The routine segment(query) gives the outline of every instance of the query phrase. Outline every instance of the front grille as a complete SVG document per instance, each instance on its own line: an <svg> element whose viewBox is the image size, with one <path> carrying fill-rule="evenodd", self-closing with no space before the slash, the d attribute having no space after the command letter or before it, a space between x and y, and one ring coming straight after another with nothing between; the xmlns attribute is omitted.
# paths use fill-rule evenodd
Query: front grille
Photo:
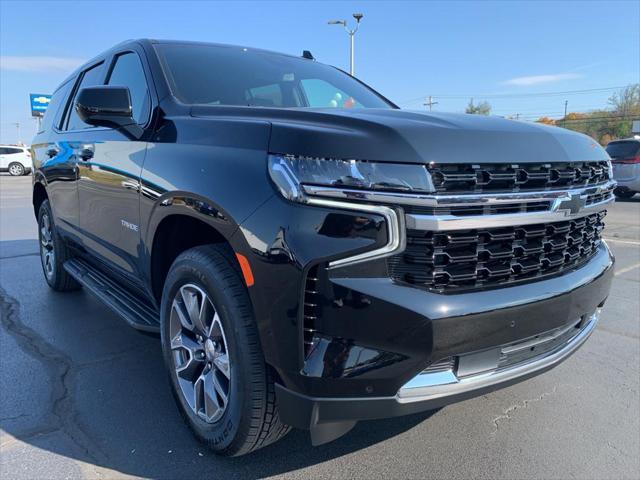
<svg viewBox="0 0 640 480"><path fill-rule="evenodd" d="M504 286L534 280L558 274L579 266L594 255L600 242L601 231L604 227L603 220L606 210L577 219L559 222L509 227L454 231L440 231L436 232L413 230L407 230L407 244L404 252L387 258L390 276L395 280L442 293L480 288Z"/></svg>
<svg viewBox="0 0 640 480"><path fill-rule="evenodd" d="M540 191L577 188L596 185L610 180L609 171L607 161L597 161L593 162L569 162L518 164L430 164L428 167L437 193L474 193Z"/></svg>

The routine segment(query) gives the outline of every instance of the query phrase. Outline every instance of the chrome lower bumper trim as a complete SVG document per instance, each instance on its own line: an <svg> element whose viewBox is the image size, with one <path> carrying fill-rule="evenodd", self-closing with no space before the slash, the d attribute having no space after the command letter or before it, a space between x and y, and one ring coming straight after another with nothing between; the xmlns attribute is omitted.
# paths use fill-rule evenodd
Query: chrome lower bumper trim
<svg viewBox="0 0 640 480"><path fill-rule="evenodd" d="M500 370L491 371L486 373L468 376L463 378L458 378L453 370L441 372L419 374L403 386L396 395L396 400L400 403L406 403L426 401L473 391L516 379L556 365L561 362L581 346L591 334L595 328L599 319L600 312L599 308L589 319L585 326L572 338L563 345L543 356L534 358L524 363Z"/></svg>

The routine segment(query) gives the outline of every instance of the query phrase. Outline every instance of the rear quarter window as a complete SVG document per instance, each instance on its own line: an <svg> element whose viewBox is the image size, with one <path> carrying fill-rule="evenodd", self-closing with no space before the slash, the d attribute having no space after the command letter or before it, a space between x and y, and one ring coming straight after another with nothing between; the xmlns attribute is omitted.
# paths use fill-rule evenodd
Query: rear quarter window
<svg viewBox="0 0 640 480"><path fill-rule="evenodd" d="M24 150L20 148L4 147L2 153L6 155L11 155L24 153Z"/></svg>
<svg viewBox="0 0 640 480"><path fill-rule="evenodd" d="M41 123L41 127L39 133L52 131L51 130L54 124L54 122L57 127L59 123L59 114L61 105L65 104L65 100L67 99L72 82L68 81L55 91Z"/></svg>

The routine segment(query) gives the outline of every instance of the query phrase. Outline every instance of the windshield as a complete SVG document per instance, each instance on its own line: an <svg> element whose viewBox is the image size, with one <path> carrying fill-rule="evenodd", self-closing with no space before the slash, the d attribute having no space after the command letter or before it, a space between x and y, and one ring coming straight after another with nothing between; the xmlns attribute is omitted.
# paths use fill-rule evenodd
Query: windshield
<svg viewBox="0 0 640 480"><path fill-rule="evenodd" d="M162 61L174 95L182 102L188 104L251 106L289 108L297 107L332 108L393 108L390 104L374 92L348 75L332 67L310 60L239 47L190 44L156 44L155 47Z"/></svg>
<svg viewBox="0 0 640 480"><path fill-rule="evenodd" d="M640 154L640 142L630 141L620 141L616 142L612 142L607 145L606 148L607 153L613 158L623 158L632 157L636 155Z"/></svg>

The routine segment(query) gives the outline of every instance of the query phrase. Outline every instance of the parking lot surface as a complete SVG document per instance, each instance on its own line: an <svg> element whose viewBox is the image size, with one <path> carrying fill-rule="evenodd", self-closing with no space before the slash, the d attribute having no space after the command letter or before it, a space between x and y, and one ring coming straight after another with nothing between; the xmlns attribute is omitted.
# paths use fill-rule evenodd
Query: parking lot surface
<svg viewBox="0 0 640 480"><path fill-rule="evenodd" d="M0 305L2 312L0 339L0 477L5 478L107 478L136 477L169 478L252 478L256 477L313 478L640 478L640 196L611 206L604 235L617 258L617 269L612 292L596 331L583 348L551 372L508 388L428 413L388 420L362 422L341 440L313 449L305 432L294 431L277 444L240 459L217 458L196 441L182 421L173 402L161 360L159 339L136 332L85 291L61 295L50 290L43 279L38 254L36 225L30 200L31 177L16 178L0 175Z"/></svg>

